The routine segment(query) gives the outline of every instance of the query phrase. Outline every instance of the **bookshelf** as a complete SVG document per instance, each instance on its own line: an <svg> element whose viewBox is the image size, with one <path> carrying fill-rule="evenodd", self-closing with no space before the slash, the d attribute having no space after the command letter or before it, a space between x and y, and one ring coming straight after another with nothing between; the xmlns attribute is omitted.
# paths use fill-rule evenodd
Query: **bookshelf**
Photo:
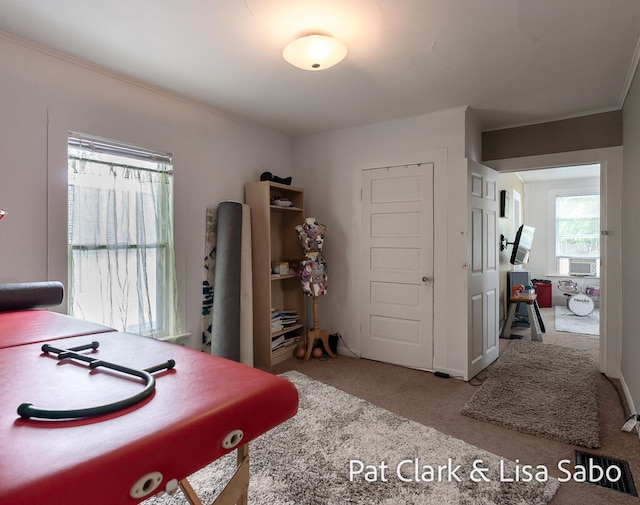
<svg viewBox="0 0 640 505"><path fill-rule="evenodd" d="M251 209L252 253L253 284L254 362L255 366L270 367L291 357L298 342L294 336L299 336L299 342L306 342L306 330L305 297L302 291L298 274L299 265L303 252L294 227L304 222L304 193L302 189L267 181L248 183L245 187L245 200ZM286 318L286 325L280 327L280 321L273 322L274 310L278 311L276 317ZM277 274L272 271L274 267L283 268L286 263L289 269ZM274 200L280 200L280 205L273 204ZM292 317L285 317L292 314L298 315L296 319Z"/></svg>

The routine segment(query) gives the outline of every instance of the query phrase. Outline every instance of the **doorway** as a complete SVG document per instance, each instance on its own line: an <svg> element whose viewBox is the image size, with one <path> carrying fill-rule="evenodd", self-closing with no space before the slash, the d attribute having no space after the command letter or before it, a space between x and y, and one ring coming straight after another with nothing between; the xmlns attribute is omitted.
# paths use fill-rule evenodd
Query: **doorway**
<svg viewBox="0 0 640 505"><path fill-rule="evenodd" d="M520 267L509 265L510 247L501 254L501 281L502 303L506 304L508 294L503 285L507 283L507 275L504 271L521 269L530 274L530 280L540 282L539 300L543 319L546 327L545 342L588 350L597 358L600 350L600 285L603 280L604 270L600 272L600 216L606 207L605 197L601 196L601 163L594 163L556 167L549 167L509 173L501 172L500 181L501 189L517 194L521 193L522 214L513 209L513 220L501 219L501 232L510 239L514 237L520 216L523 223L536 228L529 263ZM569 310L567 303L575 293L589 294L587 301L594 304L594 310L585 315L577 315ZM526 335L526 329L519 332Z"/></svg>

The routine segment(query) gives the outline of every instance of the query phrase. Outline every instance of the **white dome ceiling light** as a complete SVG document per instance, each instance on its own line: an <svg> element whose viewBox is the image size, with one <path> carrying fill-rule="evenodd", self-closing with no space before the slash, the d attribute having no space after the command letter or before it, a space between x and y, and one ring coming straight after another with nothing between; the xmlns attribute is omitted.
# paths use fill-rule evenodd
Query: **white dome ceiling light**
<svg viewBox="0 0 640 505"><path fill-rule="evenodd" d="M305 70L314 71L324 70L335 65L344 59L347 53L347 48L341 41L329 36L316 34L312 34L297 38L286 46L283 51L283 58L292 65Z"/></svg>

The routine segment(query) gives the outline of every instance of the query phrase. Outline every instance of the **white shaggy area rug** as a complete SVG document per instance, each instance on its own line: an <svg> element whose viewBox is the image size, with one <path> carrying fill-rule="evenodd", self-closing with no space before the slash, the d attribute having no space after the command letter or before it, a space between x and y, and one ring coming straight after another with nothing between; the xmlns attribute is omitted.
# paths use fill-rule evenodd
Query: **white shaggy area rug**
<svg viewBox="0 0 640 505"><path fill-rule="evenodd" d="M595 308L591 314L584 316L577 316L565 306L555 306L555 328L557 331L588 335L593 335L598 336L600 331L599 326L599 309Z"/></svg>
<svg viewBox="0 0 640 505"><path fill-rule="evenodd" d="M404 418L296 372L288 372L282 375L295 384L300 394L299 412L296 416L250 443L250 470L249 503L253 505L292 505L371 504L398 505L417 504L442 505L545 505L554 495L560 483L551 478L544 482L513 482L514 466L511 462L431 428ZM191 476L189 480L203 503L210 503L231 476L235 461L234 453L224 457ZM144 501L145 505L163 505L187 503L179 491L174 497L163 496ZM445 469L439 474L428 470L439 466Z"/></svg>

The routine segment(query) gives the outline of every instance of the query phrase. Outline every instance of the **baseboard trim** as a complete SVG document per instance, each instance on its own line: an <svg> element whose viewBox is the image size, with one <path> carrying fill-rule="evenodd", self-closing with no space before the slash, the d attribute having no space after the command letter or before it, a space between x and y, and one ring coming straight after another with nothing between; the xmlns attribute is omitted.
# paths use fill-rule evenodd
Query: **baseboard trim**
<svg viewBox="0 0 640 505"><path fill-rule="evenodd" d="M634 402L623 375L620 371L620 378L619 378L625 397L628 406L630 410L630 415L635 415L638 413L635 406Z"/></svg>

